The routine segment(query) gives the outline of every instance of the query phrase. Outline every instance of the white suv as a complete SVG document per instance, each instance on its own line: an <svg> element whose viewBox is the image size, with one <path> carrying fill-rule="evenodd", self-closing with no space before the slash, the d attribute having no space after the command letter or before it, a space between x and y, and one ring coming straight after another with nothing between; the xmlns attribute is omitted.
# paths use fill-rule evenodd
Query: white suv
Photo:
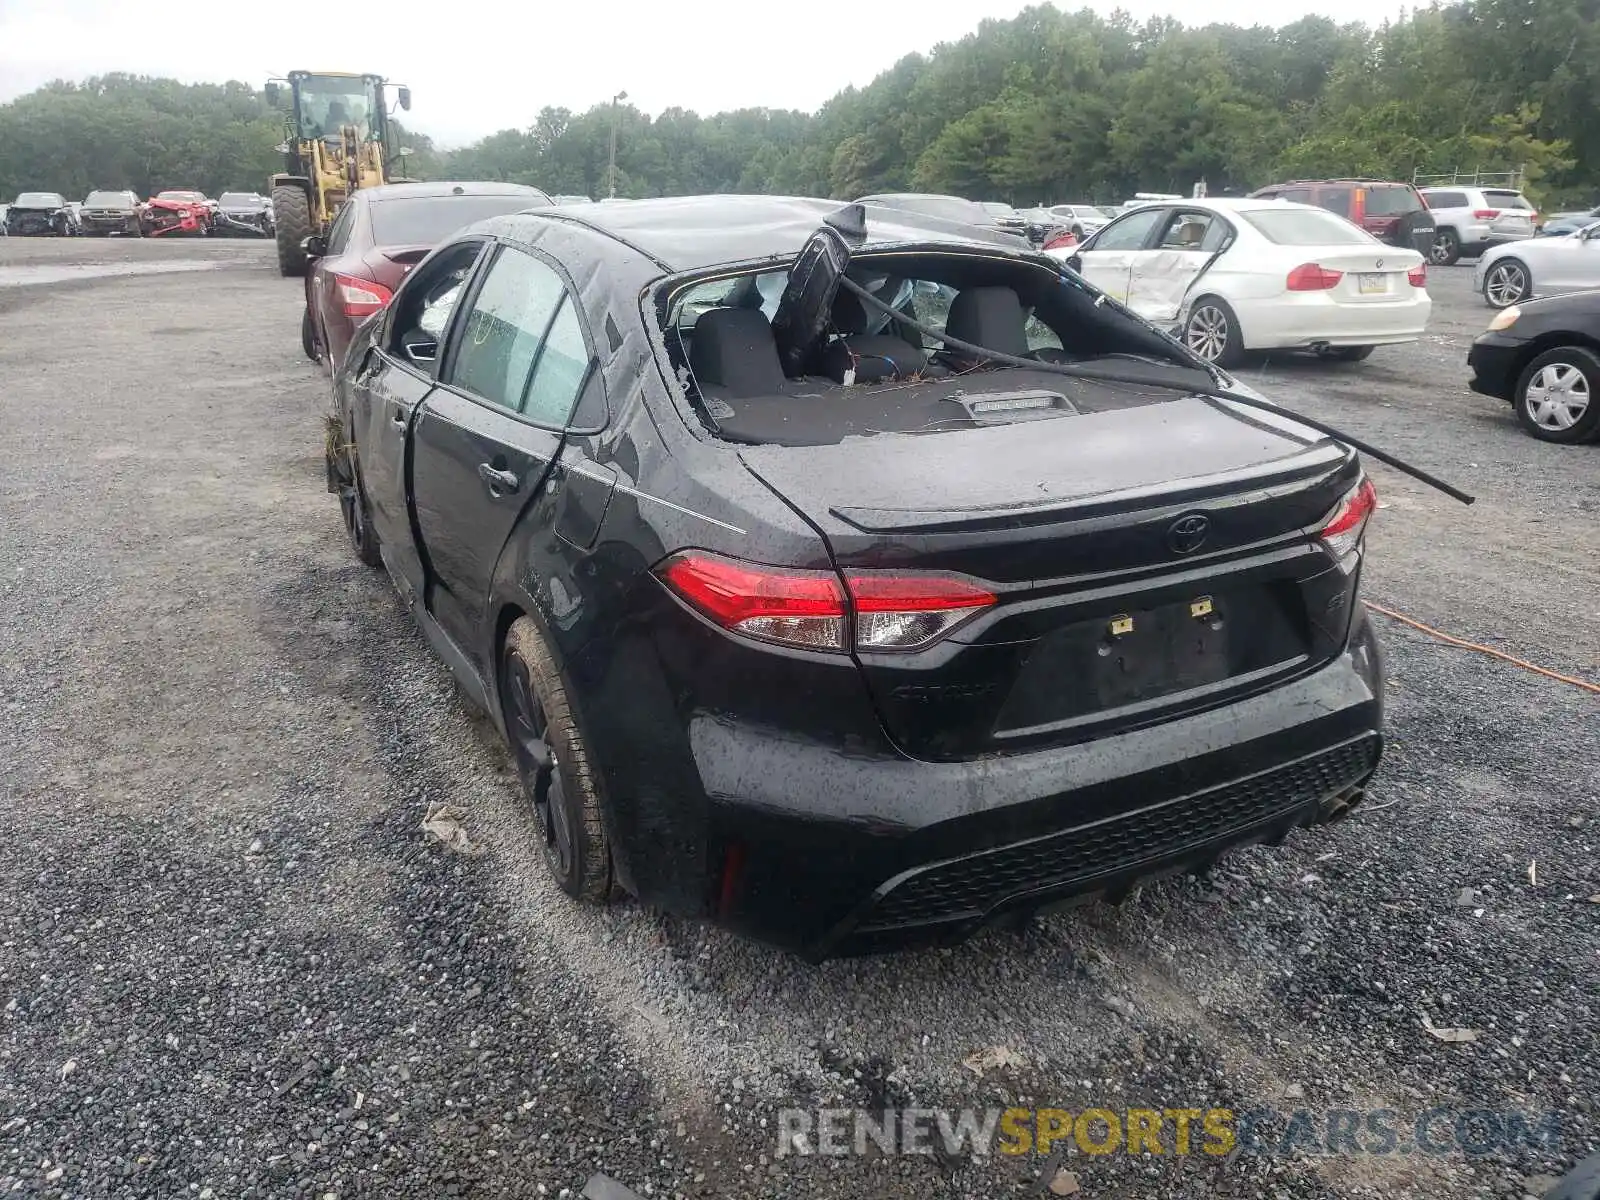
<svg viewBox="0 0 1600 1200"><path fill-rule="evenodd" d="M1437 265L1451 265L1464 255L1477 256L1493 246L1534 236L1537 213L1531 203L1517 191L1505 189L1447 186L1419 188L1420 192L1435 220L1436 230L1430 260Z"/></svg>

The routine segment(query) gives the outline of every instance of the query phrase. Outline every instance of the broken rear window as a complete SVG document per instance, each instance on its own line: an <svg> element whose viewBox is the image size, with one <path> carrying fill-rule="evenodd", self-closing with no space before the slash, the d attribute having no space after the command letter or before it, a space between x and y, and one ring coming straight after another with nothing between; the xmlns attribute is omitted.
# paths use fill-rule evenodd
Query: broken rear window
<svg viewBox="0 0 1600 1200"><path fill-rule="evenodd" d="M835 443L846 437L945 432L984 425L1076 415L1089 405L1147 403L1168 393L1091 383L1052 370L1050 364L1080 364L1115 355L1139 357L1138 370L1193 369L1169 341L1126 314L1095 306L1095 295L1039 261L967 253L887 251L857 253L846 277L872 299L841 286L814 342L782 352L774 318L782 329L815 328L816 324L782 319L788 271L763 271L666 285L658 304L673 374L700 420L719 437L736 442L810 445Z"/></svg>

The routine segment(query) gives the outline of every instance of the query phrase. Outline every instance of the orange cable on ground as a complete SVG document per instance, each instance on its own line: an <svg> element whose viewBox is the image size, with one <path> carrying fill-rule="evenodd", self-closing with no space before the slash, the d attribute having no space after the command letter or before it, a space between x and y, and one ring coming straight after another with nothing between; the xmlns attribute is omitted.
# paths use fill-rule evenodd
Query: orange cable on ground
<svg viewBox="0 0 1600 1200"><path fill-rule="evenodd" d="M1365 607L1414 628L1451 645L1481 653L1504 661L1544 677L1572 685L1592 693L1600 694L1600 685L1585 680L1551 671L1493 648L1456 638L1369 600L1364 600Z"/></svg>

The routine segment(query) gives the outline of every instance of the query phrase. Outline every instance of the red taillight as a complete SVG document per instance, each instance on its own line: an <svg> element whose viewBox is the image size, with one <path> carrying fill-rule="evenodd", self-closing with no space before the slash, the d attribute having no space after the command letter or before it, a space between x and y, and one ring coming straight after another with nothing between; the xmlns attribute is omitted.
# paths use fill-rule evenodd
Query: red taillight
<svg viewBox="0 0 1600 1200"><path fill-rule="evenodd" d="M392 292L382 285L373 281L335 272L334 278L344 314L351 317L364 317L380 311L392 298Z"/></svg>
<svg viewBox="0 0 1600 1200"><path fill-rule="evenodd" d="M724 628L766 640L814 649L845 650L846 602L840 579L833 572L784 570L744 563L703 552L689 552L673 557L658 570L661 577L683 600Z"/></svg>
<svg viewBox="0 0 1600 1200"><path fill-rule="evenodd" d="M1066 249L1077 245L1077 238L1070 230L1055 234L1047 239L1043 244L1042 248L1046 250Z"/></svg>
<svg viewBox="0 0 1600 1200"><path fill-rule="evenodd" d="M1319 536L1336 561L1347 570L1346 561L1351 552L1359 546L1366 525L1377 505L1376 490L1370 479L1363 477L1360 483L1343 498L1321 530Z"/></svg>
<svg viewBox="0 0 1600 1200"><path fill-rule="evenodd" d="M1408 271L1407 278L1411 286L1420 288L1426 286L1427 278L1426 263L1420 263Z"/></svg>
<svg viewBox="0 0 1600 1200"><path fill-rule="evenodd" d="M979 611L996 603L996 598L990 591L959 577L947 575L877 572L848 574L846 578L855 611L855 645L860 650L900 650L921 648L939 639Z"/></svg>
<svg viewBox="0 0 1600 1200"><path fill-rule="evenodd" d="M979 586L957 576L898 572L855 572L842 581L834 572L784 569L746 563L704 551L686 551L673 556L657 569L658 576L689 605L725 629L763 640L807 649L844 651L851 645L848 632L853 617L855 648L872 651L921 649L944 636L981 610L995 603L996 596Z"/></svg>
<svg viewBox="0 0 1600 1200"><path fill-rule="evenodd" d="M1496 209L1479 209L1473 211L1473 218L1481 220L1488 220L1497 218L1501 215L1501 211Z"/></svg>
<svg viewBox="0 0 1600 1200"><path fill-rule="evenodd" d="M1325 268L1316 263L1306 263L1295 268L1287 275L1287 288L1291 291L1310 291L1327 290L1337 286L1342 277L1342 272Z"/></svg>

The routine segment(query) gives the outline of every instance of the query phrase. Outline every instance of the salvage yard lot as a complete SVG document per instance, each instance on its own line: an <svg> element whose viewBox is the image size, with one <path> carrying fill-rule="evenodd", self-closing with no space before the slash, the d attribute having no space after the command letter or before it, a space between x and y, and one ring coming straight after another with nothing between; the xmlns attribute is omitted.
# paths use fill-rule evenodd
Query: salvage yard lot
<svg viewBox="0 0 1600 1200"><path fill-rule="evenodd" d="M1520 1197L1600 1144L1600 698L1375 617L1390 657L1390 748L1367 805L1347 822L1229 858L1211 879L1162 881L1115 909L1092 905L949 951L814 966L632 905L578 910L549 883L505 753L467 711L382 577L355 562L324 484L320 433L328 385L298 350L299 282L278 278L265 244L53 241L0 240L0 763L6 834L0 871L0 1192L50 1196L555 1196L600 1170L651 1196L1039 1196L1042 1158L776 1158L778 1109L828 1106L1394 1109L1404 1123L1430 1108L1562 1113L1558 1146L1444 1154L1097 1157L1066 1158L1085 1197ZM1351 367L1288 359L1244 371L1257 389L1432 470L1480 497L1469 509L1379 465L1366 596L1431 626L1562 672L1600 680L1600 447L1545 446L1521 433L1507 405L1466 391L1465 349L1488 316L1464 266L1433 271L1430 333ZM479 855L448 854L420 836L425 810L456 804ZM962 1061L988 1046L1015 1051L1010 1063L976 1075ZM1442 1042L1423 1021L1477 1031L1474 1042Z"/></svg>

